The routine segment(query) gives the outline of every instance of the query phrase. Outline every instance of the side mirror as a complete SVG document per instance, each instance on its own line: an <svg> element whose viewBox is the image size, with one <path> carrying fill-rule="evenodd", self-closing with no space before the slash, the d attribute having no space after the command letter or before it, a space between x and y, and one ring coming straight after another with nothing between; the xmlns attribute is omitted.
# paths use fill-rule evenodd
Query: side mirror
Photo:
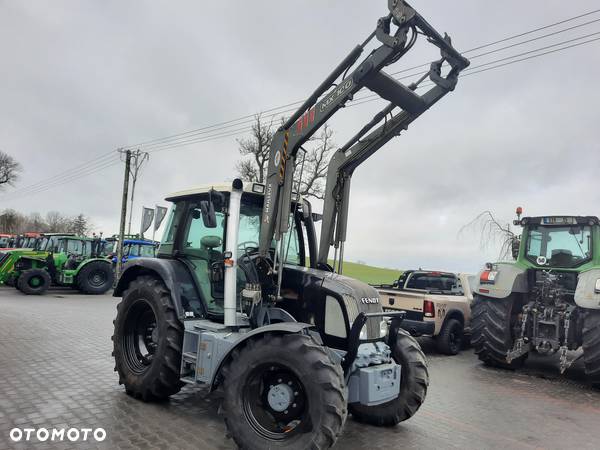
<svg viewBox="0 0 600 450"><path fill-rule="evenodd" d="M511 250L513 259L518 259L519 252L520 246L520 240L517 236L512 238L511 246Z"/></svg>
<svg viewBox="0 0 600 450"><path fill-rule="evenodd" d="M217 223L215 211L213 203L208 201L200 201L200 207L203 221L205 228L217 228Z"/></svg>

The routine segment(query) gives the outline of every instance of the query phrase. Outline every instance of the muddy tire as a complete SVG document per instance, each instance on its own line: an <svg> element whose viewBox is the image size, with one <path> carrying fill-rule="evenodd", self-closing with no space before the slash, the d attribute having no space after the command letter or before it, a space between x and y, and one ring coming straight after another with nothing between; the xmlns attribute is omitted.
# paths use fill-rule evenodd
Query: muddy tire
<svg viewBox="0 0 600 450"><path fill-rule="evenodd" d="M464 328L461 322L455 319L449 319L444 324L441 331L435 338L435 344L438 352L448 355L455 355L459 353L463 345Z"/></svg>
<svg viewBox="0 0 600 450"><path fill-rule="evenodd" d="M333 362L325 348L308 335L296 333L280 335L266 334L250 341L243 348L234 350L230 361L222 371L224 396L222 410L229 433L240 449L252 450L259 449L287 449L296 450L329 448L333 446L343 428L347 415L347 394L341 366Z"/></svg>
<svg viewBox="0 0 600 450"><path fill-rule="evenodd" d="M183 385L180 380L180 364L182 355L183 327L176 314L169 290L165 286L162 281L152 276L140 276L132 281L123 294L122 300L117 307L117 316L114 321L113 350L115 361L115 371L119 372L119 384L124 384L127 394L145 401L163 400L178 392Z"/></svg>
<svg viewBox="0 0 600 450"><path fill-rule="evenodd" d="M22 272L17 281L16 286L18 290L28 295L43 295L51 285L51 278L48 272L43 269L29 269Z"/></svg>
<svg viewBox="0 0 600 450"><path fill-rule="evenodd" d="M471 328L472 330L471 343L478 357L485 365L507 369L516 369L522 366L528 355L524 355L508 363L506 359L507 353L513 348L514 340L512 332L513 298L498 299L475 295L472 310Z"/></svg>
<svg viewBox="0 0 600 450"><path fill-rule="evenodd" d="M583 336L583 356L585 367L585 372L587 377L595 387L600 387L600 311L591 310L587 310L584 315Z"/></svg>
<svg viewBox="0 0 600 450"><path fill-rule="evenodd" d="M417 341L405 330L399 328L396 342L392 349L392 355L396 363L401 364L401 376L400 395L395 399L380 405L370 406L354 403L349 405L349 410L356 421L378 426L393 426L412 417L422 405L425 399L429 383L429 377L426 359Z"/></svg>
<svg viewBox="0 0 600 450"><path fill-rule="evenodd" d="M86 294L99 295L106 293L112 286L114 282L114 272L110 264L110 263L102 261L91 261L82 268L77 276L77 288L82 292Z"/></svg>

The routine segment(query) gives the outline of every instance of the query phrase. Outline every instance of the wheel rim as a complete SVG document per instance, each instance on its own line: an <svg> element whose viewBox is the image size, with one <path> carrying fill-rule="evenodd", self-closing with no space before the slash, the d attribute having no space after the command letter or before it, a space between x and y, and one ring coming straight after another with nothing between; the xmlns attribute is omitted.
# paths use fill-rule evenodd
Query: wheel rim
<svg viewBox="0 0 600 450"><path fill-rule="evenodd" d="M125 323L124 342L123 340L125 360L130 370L138 374L144 373L152 365L153 358L158 346L159 338L156 316L152 307L145 299L139 299L136 303L132 305L128 313Z"/></svg>
<svg viewBox="0 0 600 450"><path fill-rule="evenodd" d="M304 387L300 380L291 370L284 366L276 364L260 365L253 370L243 388L243 406L245 415L248 422L257 433L267 440L280 441L289 438L307 427L308 404Z"/></svg>
<svg viewBox="0 0 600 450"><path fill-rule="evenodd" d="M39 276L36 275L36 276L31 277L28 282L29 286L32 288L36 289L40 287L43 283L43 279Z"/></svg>
<svg viewBox="0 0 600 450"><path fill-rule="evenodd" d="M102 270L96 270L90 272L87 278L90 285L94 287L100 287L104 285L106 283L107 279L107 274Z"/></svg>

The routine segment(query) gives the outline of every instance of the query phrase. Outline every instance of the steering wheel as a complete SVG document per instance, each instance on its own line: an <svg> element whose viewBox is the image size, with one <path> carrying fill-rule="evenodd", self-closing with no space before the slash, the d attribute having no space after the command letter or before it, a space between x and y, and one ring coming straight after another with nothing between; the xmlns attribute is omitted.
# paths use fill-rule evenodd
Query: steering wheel
<svg viewBox="0 0 600 450"><path fill-rule="evenodd" d="M249 248L258 248L259 246L258 242L252 241L245 241L238 243L238 250L242 250L245 251Z"/></svg>

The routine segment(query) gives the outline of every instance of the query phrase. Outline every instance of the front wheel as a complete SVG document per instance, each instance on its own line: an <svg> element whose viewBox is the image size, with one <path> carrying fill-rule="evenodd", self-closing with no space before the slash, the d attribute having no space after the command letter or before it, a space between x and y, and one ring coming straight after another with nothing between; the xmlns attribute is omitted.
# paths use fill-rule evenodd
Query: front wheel
<svg viewBox="0 0 600 450"><path fill-rule="evenodd" d="M325 449L333 446L344 425L347 414L347 395L341 366L332 361L326 349L306 334L266 335L252 341L242 348L234 350L231 361L223 370L223 385L224 391L223 410L228 431L240 449Z"/></svg>
<svg viewBox="0 0 600 450"><path fill-rule="evenodd" d="M429 383L428 369L425 357L417 341L405 330L399 328L396 343L392 346L392 355L396 363L401 366L401 372L400 395L395 399L380 405L368 406L357 403L350 404L349 409L355 420L378 426L393 426L412 417L421 406L425 399Z"/></svg>
<svg viewBox="0 0 600 450"><path fill-rule="evenodd" d="M513 335L514 309L514 299L510 297L504 299L490 298L475 294L472 309L472 318L471 322L472 332L471 343L478 357L485 365L508 369L515 369L521 367L528 354L523 355L509 363L507 359L507 354L513 347L515 339Z"/></svg>
<svg viewBox="0 0 600 450"><path fill-rule="evenodd" d="M51 284L51 278L48 272L43 269L29 269L22 272L17 281L16 288L25 294L30 295L40 295L44 294Z"/></svg>
<svg viewBox="0 0 600 450"><path fill-rule="evenodd" d="M117 305L117 316L114 322L113 353L115 360L115 369L119 375L119 383L124 384L127 394L147 401L164 399L178 392L182 385L180 381L180 366L182 354L183 327L176 314L169 291L160 280L150 276L142 276L133 280L123 295L123 300Z"/></svg>

